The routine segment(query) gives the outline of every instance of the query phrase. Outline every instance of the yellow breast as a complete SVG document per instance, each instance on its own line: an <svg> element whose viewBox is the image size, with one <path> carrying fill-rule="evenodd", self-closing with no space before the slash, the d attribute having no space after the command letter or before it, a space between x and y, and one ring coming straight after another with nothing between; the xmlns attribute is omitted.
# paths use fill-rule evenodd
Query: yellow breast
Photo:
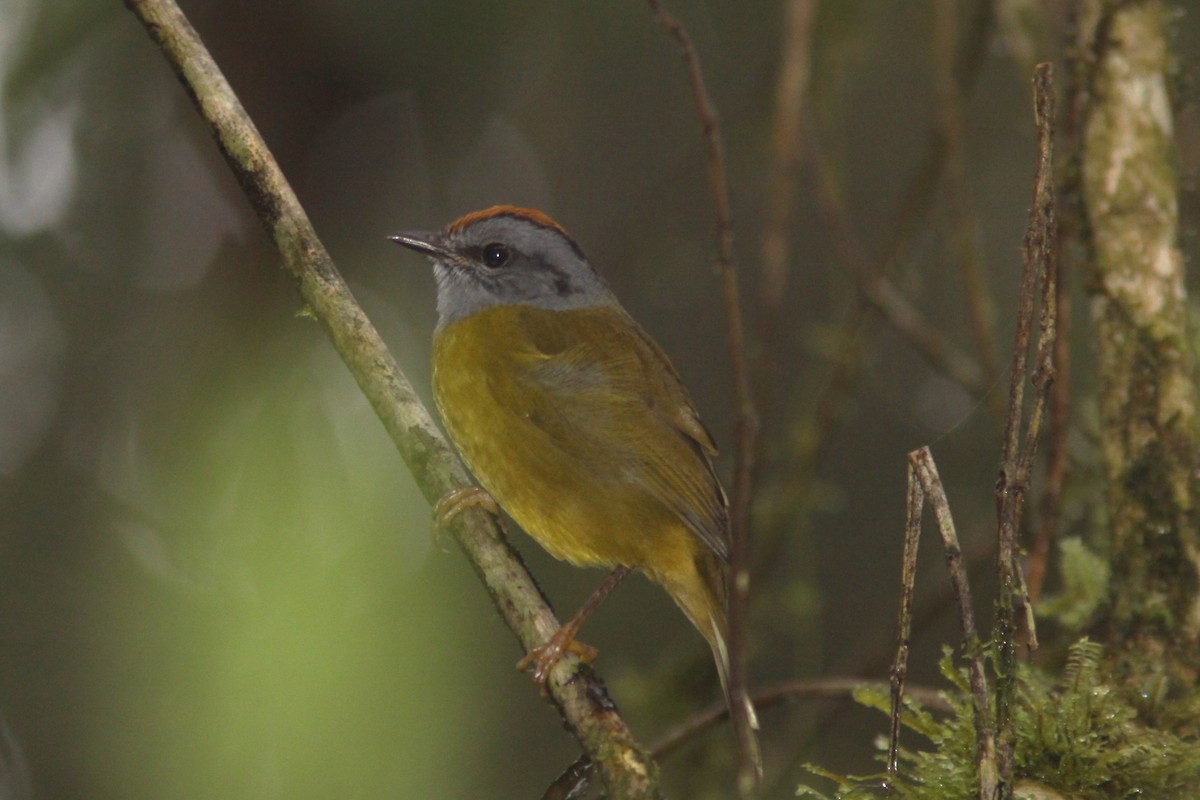
<svg viewBox="0 0 1200 800"><path fill-rule="evenodd" d="M582 565L622 564L656 573L672 564L690 564L707 546L689 528L708 525L722 534L724 505L703 449L670 420L670 408L656 408L655 369L669 370L667 384L678 379L630 318L612 307L556 311L523 306L504 306L481 311L439 329L434 345L434 391L447 431L480 483L514 519L552 555Z"/></svg>

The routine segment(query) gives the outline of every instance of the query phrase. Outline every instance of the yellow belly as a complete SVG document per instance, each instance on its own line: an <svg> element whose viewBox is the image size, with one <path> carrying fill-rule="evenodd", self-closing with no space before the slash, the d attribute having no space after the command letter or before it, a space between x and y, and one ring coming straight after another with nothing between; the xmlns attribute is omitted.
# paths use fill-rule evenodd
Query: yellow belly
<svg viewBox="0 0 1200 800"><path fill-rule="evenodd" d="M547 350L586 337L604 342L604 329L624 319L602 309L550 311L521 306L508 306L480 311L441 329L435 338L433 379L436 401L449 434L479 482L529 535L554 556L580 565L623 565L643 569L661 583L669 573L695 573L695 561L706 549L662 499L662 489L646 485L638 448L657 447L654 434L639 430L638 416L650 413L647 408L607 408L601 382L606 376L602 360L596 372L580 371L561 383L530 378ZM529 340L531 329L538 341Z"/></svg>

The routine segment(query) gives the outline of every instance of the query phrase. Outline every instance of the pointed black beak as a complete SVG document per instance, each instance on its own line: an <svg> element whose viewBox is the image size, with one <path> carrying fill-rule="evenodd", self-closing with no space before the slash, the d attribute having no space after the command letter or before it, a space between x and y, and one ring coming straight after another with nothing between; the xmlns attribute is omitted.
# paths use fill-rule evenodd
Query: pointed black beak
<svg viewBox="0 0 1200 800"><path fill-rule="evenodd" d="M393 234L388 237L393 242L433 258L454 259L456 254L441 244L442 234L434 232L406 231Z"/></svg>

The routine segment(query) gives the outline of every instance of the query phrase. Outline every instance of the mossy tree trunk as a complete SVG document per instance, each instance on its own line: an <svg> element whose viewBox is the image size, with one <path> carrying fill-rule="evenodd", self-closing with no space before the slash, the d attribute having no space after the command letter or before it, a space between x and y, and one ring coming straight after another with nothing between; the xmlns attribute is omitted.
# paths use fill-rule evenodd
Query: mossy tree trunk
<svg viewBox="0 0 1200 800"><path fill-rule="evenodd" d="M1108 610L1094 634L1109 644L1118 680L1149 701L1143 711L1159 719L1163 700L1194 685L1200 666L1200 495L1200 438L1197 434L1196 355L1189 336L1183 259L1178 241L1178 211L1168 37L1168 10L1160 0L1079 0L1078 52L1086 110L1082 119L1080 176L1092 320L1095 326L1099 361L1099 412L1111 545L1112 578Z"/></svg>

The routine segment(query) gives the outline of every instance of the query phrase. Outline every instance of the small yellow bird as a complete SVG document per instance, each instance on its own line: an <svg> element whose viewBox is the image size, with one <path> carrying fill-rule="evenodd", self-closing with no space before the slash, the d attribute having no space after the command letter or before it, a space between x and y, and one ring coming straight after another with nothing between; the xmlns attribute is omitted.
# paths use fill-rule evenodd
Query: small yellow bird
<svg viewBox="0 0 1200 800"><path fill-rule="evenodd" d="M436 401L449 435L486 493L551 555L578 565L618 568L580 615L521 664L533 663L541 680L572 641L583 616L631 569L641 571L664 588L709 643L728 701L727 584L730 533L727 500L710 461L717 451L676 371L662 350L626 312L565 229L540 211L497 205L459 218L440 232L402 232L389 238L432 259L437 286L438 321L433 346L433 384ZM439 504L442 513L472 499L458 496ZM753 708L746 699L745 714L755 727Z"/></svg>

